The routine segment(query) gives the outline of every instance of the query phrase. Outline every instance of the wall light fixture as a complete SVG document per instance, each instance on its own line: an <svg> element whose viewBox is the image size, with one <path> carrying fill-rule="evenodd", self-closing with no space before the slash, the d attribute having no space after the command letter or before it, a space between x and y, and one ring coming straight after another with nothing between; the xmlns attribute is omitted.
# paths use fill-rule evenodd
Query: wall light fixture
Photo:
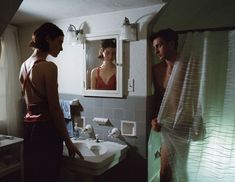
<svg viewBox="0 0 235 182"><path fill-rule="evenodd" d="M137 39L137 23L132 23L132 25L127 17L125 17L121 30L120 36L120 40L129 41L136 41Z"/></svg>
<svg viewBox="0 0 235 182"><path fill-rule="evenodd" d="M83 44L85 40L85 37L82 27L84 24L83 22L79 27L78 31L75 26L71 24L69 25L66 36L66 42L69 44L74 45L79 44Z"/></svg>

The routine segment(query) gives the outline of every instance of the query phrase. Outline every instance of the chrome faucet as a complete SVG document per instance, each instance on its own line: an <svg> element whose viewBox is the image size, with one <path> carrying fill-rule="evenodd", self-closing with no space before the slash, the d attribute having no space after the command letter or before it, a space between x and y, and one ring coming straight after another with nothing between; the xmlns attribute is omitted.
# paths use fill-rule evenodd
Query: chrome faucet
<svg viewBox="0 0 235 182"><path fill-rule="evenodd" d="M121 133L119 129L118 128L114 128L110 131L108 131L108 137L117 138L119 137Z"/></svg>
<svg viewBox="0 0 235 182"><path fill-rule="evenodd" d="M84 129L83 128L82 132L87 134L91 134L93 130L92 126L89 124L87 125L86 125Z"/></svg>
<svg viewBox="0 0 235 182"><path fill-rule="evenodd" d="M97 134L95 134L95 142L99 143L100 142L99 137L99 135Z"/></svg>
<svg viewBox="0 0 235 182"><path fill-rule="evenodd" d="M75 123L73 136L74 136L75 139L78 139L79 137L79 130L82 128L78 127L78 123Z"/></svg>

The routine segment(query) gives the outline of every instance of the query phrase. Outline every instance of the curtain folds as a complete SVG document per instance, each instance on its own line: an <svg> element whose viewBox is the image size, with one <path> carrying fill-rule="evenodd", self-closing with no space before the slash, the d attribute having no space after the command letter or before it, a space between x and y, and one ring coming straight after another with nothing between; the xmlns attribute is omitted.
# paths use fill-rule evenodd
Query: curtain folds
<svg viewBox="0 0 235 182"><path fill-rule="evenodd" d="M215 182L230 182L234 181L235 175L235 102L235 31L217 31L215 32L200 32L189 33L180 36L180 53L171 75L162 103L158 116L158 119L163 126L161 134L161 139L162 143L166 144L169 152L169 156L174 173L174 181L179 182Z"/></svg>
<svg viewBox="0 0 235 182"><path fill-rule="evenodd" d="M8 26L4 32L1 38L1 47L0 70L0 84L1 82L0 91L0 129L1 133L10 135L19 136L20 132L21 125L20 118L20 99L21 97L20 92L20 88L18 78L20 66L20 58L18 38L17 29L12 26Z"/></svg>

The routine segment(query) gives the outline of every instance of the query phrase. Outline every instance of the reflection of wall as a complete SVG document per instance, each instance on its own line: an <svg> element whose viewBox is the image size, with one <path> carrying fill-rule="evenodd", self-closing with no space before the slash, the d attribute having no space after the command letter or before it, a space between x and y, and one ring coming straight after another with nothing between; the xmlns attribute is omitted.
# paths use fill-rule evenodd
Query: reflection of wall
<svg viewBox="0 0 235 182"><path fill-rule="evenodd" d="M102 61L101 62L98 58L98 53L99 53L98 51L100 47L100 41L92 41L92 42L87 44L90 44L87 47L87 55L85 55L89 57L85 60L90 61L87 64L87 66L88 70L92 70L93 68L101 65ZM92 52L92 54L88 54L90 53ZM89 50L88 48L89 46Z"/></svg>
<svg viewBox="0 0 235 182"><path fill-rule="evenodd" d="M86 65L87 71L86 69L87 75L87 87L88 85L87 89L90 89L91 70L96 67L100 66L102 63L102 62L98 57L101 41L99 40L97 41L90 41L92 42L87 41L87 43L86 50L87 48L86 55Z"/></svg>

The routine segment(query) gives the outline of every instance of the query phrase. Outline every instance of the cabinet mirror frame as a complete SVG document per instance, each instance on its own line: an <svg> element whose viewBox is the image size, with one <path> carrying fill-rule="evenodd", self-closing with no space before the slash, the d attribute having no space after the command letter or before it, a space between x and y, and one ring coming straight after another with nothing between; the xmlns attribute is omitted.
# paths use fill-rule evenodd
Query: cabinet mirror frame
<svg viewBox="0 0 235 182"><path fill-rule="evenodd" d="M84 67L83 74L83 94L84 96L105 97L123 97L123 69L122 65L123 57L123 44L120 38L119 32L111 32L113 33L95 34L87 34L86 36L86 40L84 45L83 62L83 69ZM95 67L99 66L101 63L98 57L98 55L100 48L101 40L105 40L103 39L115 39L116 41L116 59L115 63L116 67L116 90L94 90L90 89L90 80L91 70Z"/></svg>

